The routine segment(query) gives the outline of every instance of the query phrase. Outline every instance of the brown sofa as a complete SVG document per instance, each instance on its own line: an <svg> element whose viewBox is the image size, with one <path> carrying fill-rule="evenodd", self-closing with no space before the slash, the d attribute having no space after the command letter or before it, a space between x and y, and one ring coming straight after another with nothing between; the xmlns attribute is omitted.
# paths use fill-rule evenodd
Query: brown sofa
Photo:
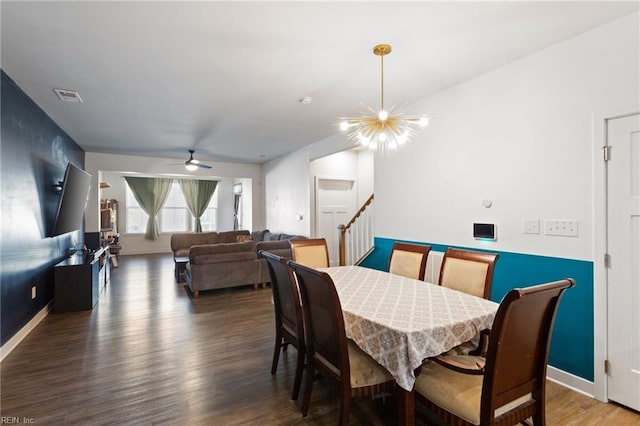
<svg viewBox="0 0 640 426"><path fill-rule="evenodd" d="M300 235L295 235L283 233L272 233L268 230L262 230L260 231L255 231L251 233L252 238L256 243L256 249L258 253L262 250L271 252L277 255L288 259L292 258L291 248L288 240L297 239L306 239L307 237ZM267 270L265 283L271 281Z"/></svg>
<svg viewBox="0 0 640 426"><path fill-rule="evenodd" d="M195 297L199 297L199 291L238 286L265 284L270 282L269 272L265 261L257 255L260 250L270 251L284 257L291 258L289 239L307 237L284 234L272 234L268 230L249 233L248 230L239 231L196 233L181 233L173 234L171 238L171 246L176 264L176 279L180 276L181 268L184 267L185 282ZM249 241L240 241L251 238Z"/></svg>

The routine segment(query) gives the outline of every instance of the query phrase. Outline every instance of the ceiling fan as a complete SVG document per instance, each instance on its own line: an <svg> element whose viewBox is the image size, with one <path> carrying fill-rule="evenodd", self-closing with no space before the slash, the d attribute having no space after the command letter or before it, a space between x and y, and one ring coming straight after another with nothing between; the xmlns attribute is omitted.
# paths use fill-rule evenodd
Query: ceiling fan
<svg viewBox="0 0 640 426"><path fill-rule="evenodd" d="M211 169L213 167L212 166L200 162L200 161L193 158L194 150L190 149L189 151L190 155L189 159L185 162L185 166L187 170L194 171L198 169L199 168L207 169Z"/></svg>

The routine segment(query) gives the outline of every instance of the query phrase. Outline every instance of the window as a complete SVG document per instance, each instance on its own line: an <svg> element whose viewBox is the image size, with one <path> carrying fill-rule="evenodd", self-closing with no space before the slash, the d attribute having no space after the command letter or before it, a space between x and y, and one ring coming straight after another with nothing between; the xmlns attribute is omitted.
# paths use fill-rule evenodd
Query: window
<svg viewBox="0 0 640 426"><path fill-rule="evenodd" d="M195 221L188 208L179 184L177 181L173 183L165 204L157 217L160 233L186 232L195 230ZM145 233L147 224L149 217L140 207L128 185L125 185L126 189L126 229L127 233ZM202 231L213 231L217 230L217 214L218 198L216 189L207 208L201 218Z"/></svg>
<svg viewBox="0 0 640 426"><path fill-rule="evenodd" d="M125 185L126 189L126 233L145 233L148 219L149 216L142 210L128 185Z"/></svg>
<svg viewBox="0 0 640 426"><path fill-rule="evenodd" d="M168 232L168 233L184 231L190 231L190 224L192 216L188 208L178 182L174 181L164 206L158 215L159 229L160 232Z"/></svg>
<svg viewBox="0 0 640 426"><path fill-rule="evenodd" d="M207 208L201 217L201 225L203 231L217 231L217 223L218 191L216 190L213 195L211 199Z"/></svg>

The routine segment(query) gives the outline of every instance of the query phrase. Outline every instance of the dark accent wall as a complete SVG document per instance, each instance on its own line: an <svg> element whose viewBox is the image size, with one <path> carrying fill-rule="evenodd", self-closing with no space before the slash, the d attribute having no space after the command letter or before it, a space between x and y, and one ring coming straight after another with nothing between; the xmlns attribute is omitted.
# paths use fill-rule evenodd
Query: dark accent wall
<svg viewBox="0 0 640 426"><path fill-rule="evenodd" d="M68 162L83 169L85 153L52 119L29 98L4 71L0 70L1 77L0 192L1 205L0 252L0 335L2 346L44 307L52 300L54 295L53 266L75 245L82 242L82 230L50 238L60 195L55 185L62 181ZM36 286L36 299L31 299L31 287Z"/></svg>

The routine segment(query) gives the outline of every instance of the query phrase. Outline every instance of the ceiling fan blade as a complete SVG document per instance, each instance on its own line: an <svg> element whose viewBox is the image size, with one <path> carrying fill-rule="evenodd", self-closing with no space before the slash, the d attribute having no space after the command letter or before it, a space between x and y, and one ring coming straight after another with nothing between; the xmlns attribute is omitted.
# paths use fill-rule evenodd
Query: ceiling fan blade
<svg viewBox="0 0 640 426"><path fill-rule="evenodd" d="M193 158L194 150L189 150L190 155L188 159L183 163L173 164L167 164L173 166L177 165L181 165L186 166L188 170L196 170L189 167L194 168L210 169L213 167L210 165L202 163L198 160Z"/></svg>

